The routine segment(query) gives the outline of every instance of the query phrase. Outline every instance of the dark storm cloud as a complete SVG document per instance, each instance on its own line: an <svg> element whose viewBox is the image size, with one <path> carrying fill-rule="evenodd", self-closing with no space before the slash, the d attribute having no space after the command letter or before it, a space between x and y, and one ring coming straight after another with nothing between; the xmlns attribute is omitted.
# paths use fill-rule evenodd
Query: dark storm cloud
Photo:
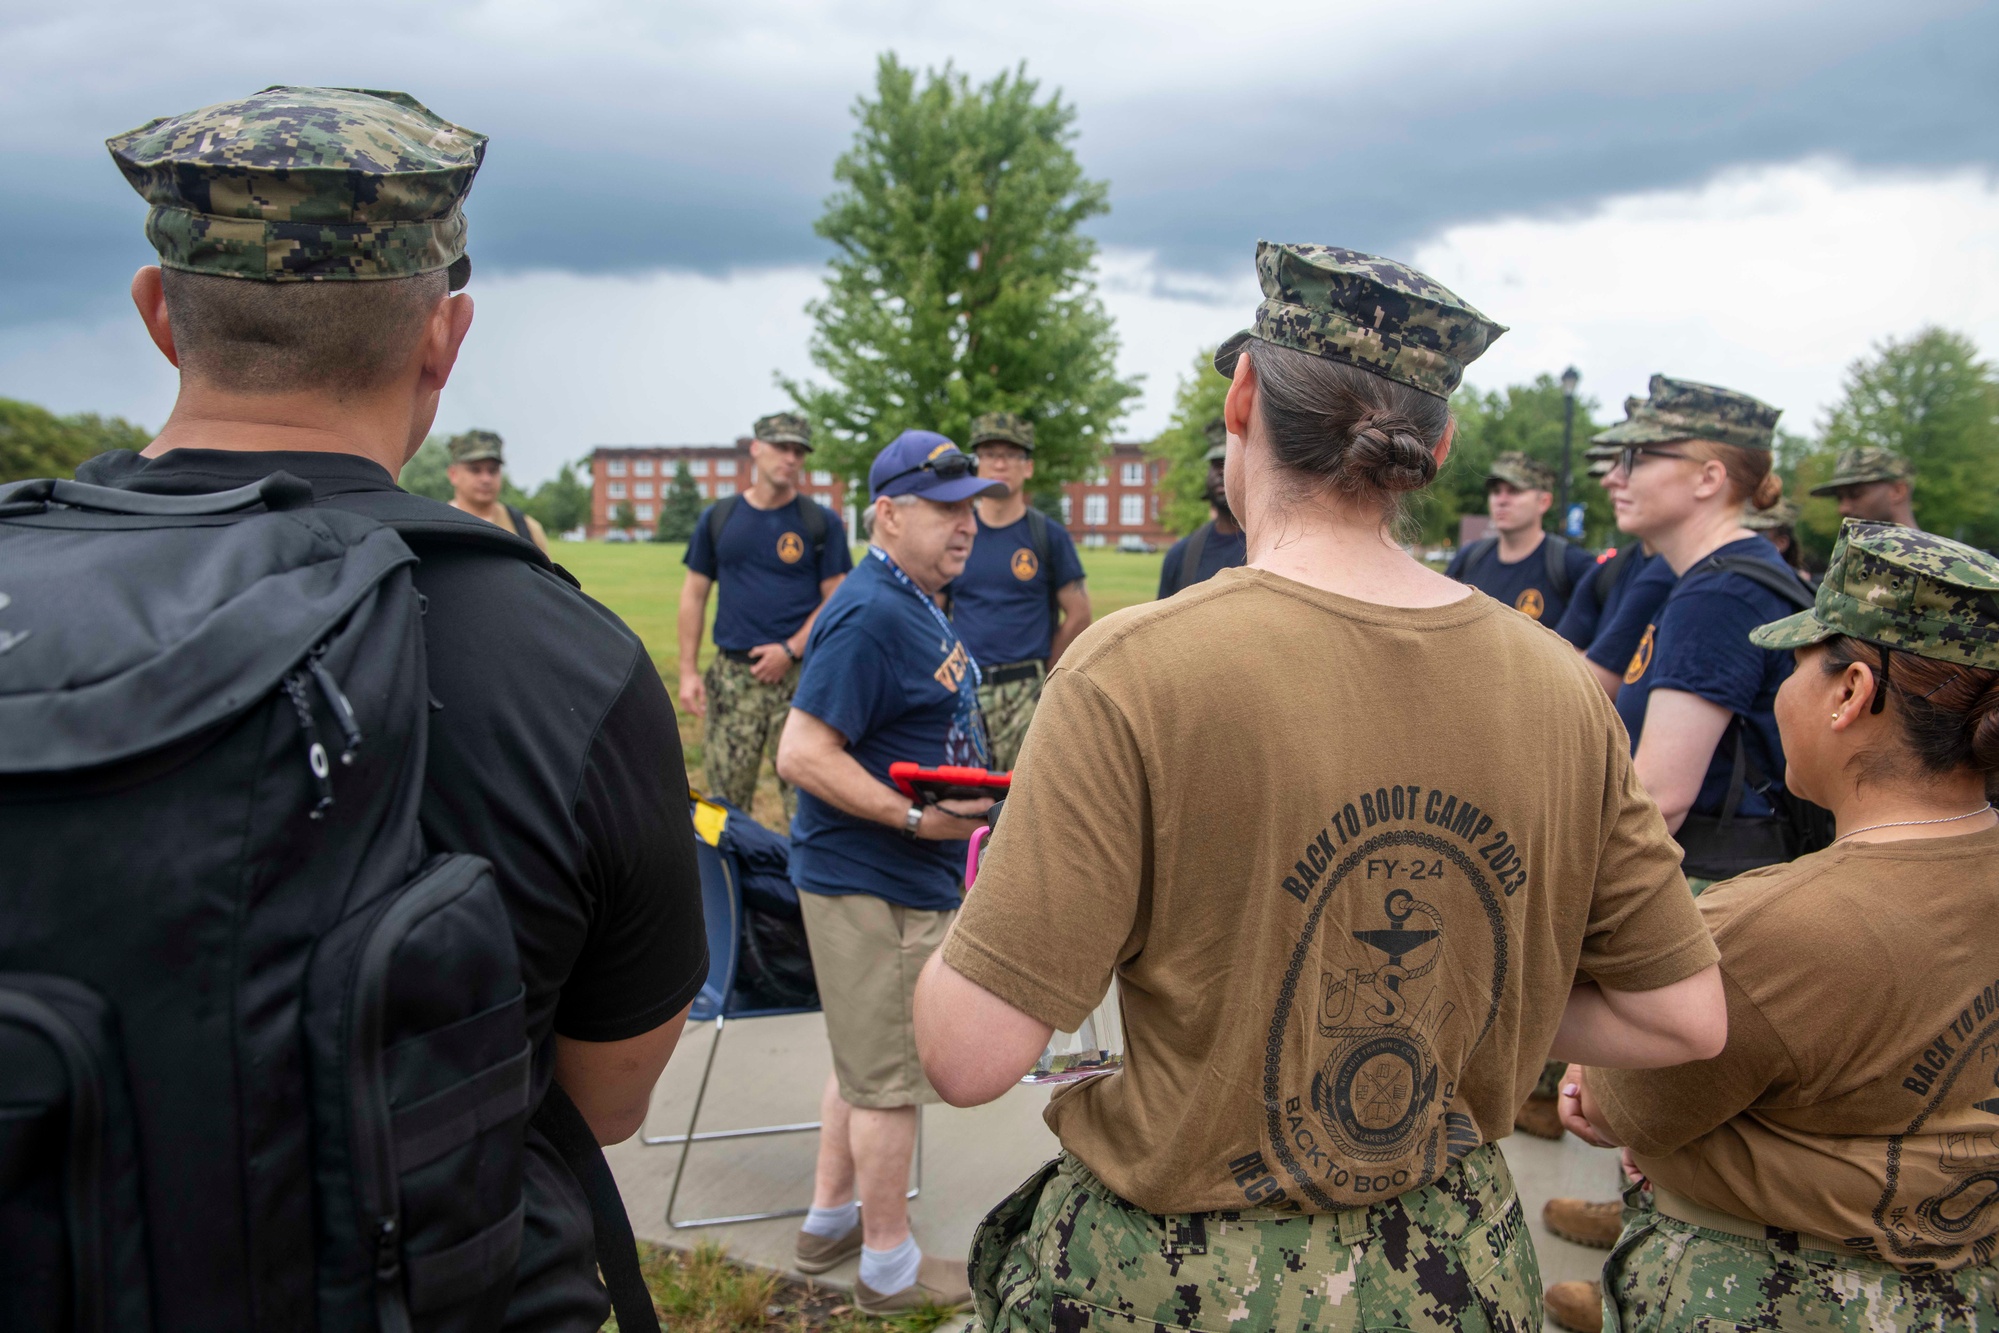
<svg viewBox="0 0 1999 1333"><path fill-rule="evenodd" d="M1728 166L1827 154L1867 167L1923 169L1999 164L1999 7L1843 4L1741 17L1720 29L1684 20L1685 6L1648 7L1593 26L1528 25L1504 40L1434 39L1356 67L1344 51L1331 77L1232 68L1190 83L1182 70L1151 91L1125 77L1114 95L1068 77L1064 94L1080 107L1081 151L1091 172L1112 181L1114 212L1096 226L1104 242L1159 250L1168 268L1215 271L1241 264L1257 235L1326 239L1395 252L1456 221L1580 208L1611 193L1686 185ZM666 266L712 271L820 260L826 252L810 228L851 125L846 108L871 75L865 57L824 72L819 82L770 81L720 60L693 78L648 78L629 61L599 73L572 53L539 71L516 49L512 66L435 59L424 49L365 70L374 86L407 86L444 114L495 136L471 204L474 263L483 274L537 267L612 273ZM139 231L143 210L102 153L100 138L147 117L241 94L275 78L356 82L352 60L313 69L253 45L222 51L196 77L182 64L131 59L126 76L74 84L105 50L102 37L73 43L42 29L43 58L13 74L66 89L39 105L31 90L0 94L17 127L0 137L0 323L90 314L121 301L126 277L150 256ZM20 117L52 106L45 132L19 133Z"/></svg>

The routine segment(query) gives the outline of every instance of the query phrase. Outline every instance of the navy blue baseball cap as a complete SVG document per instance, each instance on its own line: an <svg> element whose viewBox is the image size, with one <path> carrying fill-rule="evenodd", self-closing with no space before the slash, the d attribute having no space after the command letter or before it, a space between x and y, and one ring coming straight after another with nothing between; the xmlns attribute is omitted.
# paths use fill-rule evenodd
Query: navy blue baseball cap
<svg viewBox="0 0 1999 1333"><path fill-rule="evenodd" d="M976 474L977 460L959 449L950 439L934 431L908 430L882 449L870 467L869 482L873 498L911 494L940 503L952 503L981 495L1006 493L1006 484L997 480L981 480Z"/></svg>

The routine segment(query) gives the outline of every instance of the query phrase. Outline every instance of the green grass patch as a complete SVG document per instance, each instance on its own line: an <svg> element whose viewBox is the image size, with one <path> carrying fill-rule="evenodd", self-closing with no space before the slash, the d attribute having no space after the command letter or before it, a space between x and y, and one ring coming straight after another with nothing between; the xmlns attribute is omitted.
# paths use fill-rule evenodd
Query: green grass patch
<svg viewBox="0 0 1999 1333"><path fill-rule="evenodd" d="M641 1267L663 1325L677 1333L925 1333L964 1315L933 1309L881 1320L862 1314L845 1293L788 1280L775 1273L747 1268L730 1261L721 1245L705 1241L690 1252L640 1243ZM614 1317L604 1328L615 1332L618 1326Z"/></svg>

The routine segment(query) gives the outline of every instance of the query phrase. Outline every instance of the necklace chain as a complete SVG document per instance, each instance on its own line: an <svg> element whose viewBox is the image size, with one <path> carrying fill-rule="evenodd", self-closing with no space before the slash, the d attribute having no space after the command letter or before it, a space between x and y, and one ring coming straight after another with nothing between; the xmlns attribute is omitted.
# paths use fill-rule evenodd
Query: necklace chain
<svg viewBox="0 0 1999 1333"><path fill-rule="evenodd" d="M1863 832L1885 828L1936 824L1964 820L1994 810L1994 806L1989 800L1986 804L1972 811L1953 816L1931 819L1892 821L1865 826L1840 835L1834 842L1842 841Z"/></svg>

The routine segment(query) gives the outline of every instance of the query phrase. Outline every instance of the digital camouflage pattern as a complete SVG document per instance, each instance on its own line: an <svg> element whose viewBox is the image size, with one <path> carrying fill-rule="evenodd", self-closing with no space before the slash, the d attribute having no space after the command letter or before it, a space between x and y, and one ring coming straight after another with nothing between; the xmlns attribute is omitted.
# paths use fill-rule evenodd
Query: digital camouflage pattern
<svg viewBox="0 0 1999 1333"><path fill-rule="evenodd" d="M1032 719L1045 682L1045 671L1034 676L1011 680L996 684L981 684L978 692L981 709L984 716L990 755L990 766L993 771L1011 771Z"/></svg>
<svg viewBox="0 0 1999 1333"><path fill-rule="evenodd" d="M463 286L467 227L461 205L482 162L487 137L439 118L406 93L346 88L272 87L248 98L153 121L107 141L111 154L133 188L152 205L145 231L165 267L232 277L278 281L394 279L450 268L454 287Z"/></svg>
<svg viewBox="0 0 1999 1333"><path fill-rule="evenodd" d="M1546 464L1519 451L1507 451L1498 455L1489 467L1486 476L1487 481L1501 481L1520 489L1551 491L1555 490L1557 479L1554 470Z"/></svg>
<svg viewBox="0 0 1999 1333"><path fill-rule="evenodd" d="M810 422L806 417L796 413L785 412L767 415L758 419L753 426L753 438L770 444L795 443L811 451Z"/></svg>
<svg viewBox="0 0 1999 1333"><path fill-rule="evenodd" d="M466 463L490 459L504 463L502 437L495 432L484 430L471 430L452 437L446 444L451 463Z"/></svg>
<svg viewBox="0 0 1999 1333"><path fill-rule="evenodd" d="M1497 1148L1479 1146L1437 1182L1365 1209L1307 1215L1255 1210L1159 1216L1140 1211L1108 1190L1083 1164L1067 1153L1042 1169L988 1215L975 1234L969 1267L977 1316L971 1327L994 1333L1165 1328L1248 1333L1377 1329L1534 1333L1541 1328L1539 1269L1517 1191Z"/></svg>
<svg viewBox="0 0 1999 1333"><path fill-rule="evenodd" d="M1770 450L1781 410L1739 391L1654 374L1650 379L1648 399L1627 401L1627 420L1592 437L1592 444L1651 444L1698 439L1753 449Z"/></svg>
<svg viewBox="0 0 1999 1333"><path fill-rule="evenodd" d="M1810 490L1812 496L1827 496L1845 486L1871 483L1914 480L1914 469L1908 459L1887 449L1869 446L1857 446L1841 451L1837 457L1834 475L1826 482Z"/></svg>
<svg viewBox="0 0 1999 1333"><path fill-rule="evenodd" d="M704 728L704 768L710 792L749 811L765 757L774 761L777 746L800 675L800 665L794 662L776 685L757 680L749 664L717 653L704 676L708 704ZM778 785L787 820L796 814L796 792L780 778Z"/></svg>
<svg viewBox="0 0 1999 1333"><path fill-rule="evenodd" d="M1034 424L1013 412L994 412L980 415L973 422L968 449L975 450L978 445L985 442L1001 442L1015 445L1031 455L1034 450Z"/></svg>
<svg viewBox="0 0 1999 1333"><path fill-rule="evenodd" d="M1798 506L1788 499L1780 499L1776 505L1766 510L1757 510L1751 505L1745 505L1740 522L1743 526L1753 531L1768 531L1780 528L1795 527L1801 516Z"/></svg>
<svg viewBox="0 0 1999 1333"><path fill-rule="evenodd" d="M1848 520L1842 527L1812 609L1757 628L1750 641L1765 649L1789 650L1844 635L1922 656L1982 669L1999 669L1999 560L1982 551L1942 537L1889 523Z"/></svg>
<svg viewBox="0 0 1999 1333"><path fill-rule="evenodd" d="M1683 1222L1652 1210L1641 1190L1626 1191L1625 1231L1604 1269L1604 1333L1677 1333L1681 1330L1744 1331L1824 1330L1828 1333L1900 1333L1911 1330L1966 1331L1999 1328L1999 1268L1972 1265L1948 1272L1908 1273L1878 1261L1805 1248L1794 1233L1773 1229L1769 1239L1752 1239Z"/></svg>
<svg viewBox="0 0 1999 1333"><path fill-rule="evenodd" d="M1233 336L1218 349L1213 363L1221 374L1232 377L1239 354L1251 337L1357 366L1439 397L1449 398L1470 363L1506 330L1426 275L1395 261L1339 247L1258 241L1256 265L1264 296L1252 327Z"/></svg>

